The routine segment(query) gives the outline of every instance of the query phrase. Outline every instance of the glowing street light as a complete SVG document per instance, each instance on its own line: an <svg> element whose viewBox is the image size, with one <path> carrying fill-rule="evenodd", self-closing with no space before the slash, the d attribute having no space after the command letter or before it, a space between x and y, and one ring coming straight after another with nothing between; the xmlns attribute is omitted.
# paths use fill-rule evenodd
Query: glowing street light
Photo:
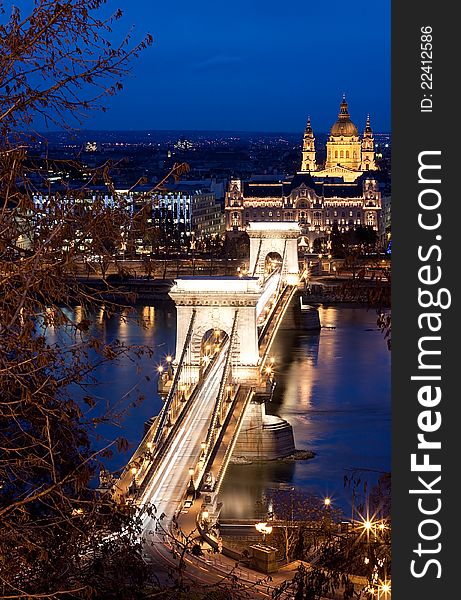
<svg viewBox="0 0 461 600"><path fill-rule="evenodd" d="M389 581L383 581L385 582L380 582L377 587L378 599L385 599L390 597L391 587L391 582Z"/></svg>
<svg viewBox="0 0 461 600"><path fill-rule="evenodd" d="M380 586L380 590L385 593L389 593L391 590L391 588L390 583L386 582L385 582Z"/></svg>
<svg viewBox="0 0 461 600"><path fill-rule="evenodd" d="M331 499L328 497L327 496L324 500L324 503L325 507L329 507L331 504Z"/></svg>
<svg viewBox="0 0 461 600"><path fill-rule="evenodd" d="M195 501L195 492L196 492L193 478L195 471L196 470L192 467L191 466L188 470L189 475L190 479L188 488L188 492L191 493Z"/></svg>
<svg viewBox="0 0 461 600"><path fill-rule="evenodd" d="M173 369L172 364L173 358L171 355L167 355L166 358L167 366L167 370L169 378L172 379L173 377Z"/></svg>
<svg viewBox="0 0 461 600"><path fill-rule="evenodd" d="M259 522L255 524L255 527L258 532L262 534L263 537L262 540L264 544L266 537L266 535L270 535L272 532L273 528L272 526L267 524L267 522Z"/></svg>

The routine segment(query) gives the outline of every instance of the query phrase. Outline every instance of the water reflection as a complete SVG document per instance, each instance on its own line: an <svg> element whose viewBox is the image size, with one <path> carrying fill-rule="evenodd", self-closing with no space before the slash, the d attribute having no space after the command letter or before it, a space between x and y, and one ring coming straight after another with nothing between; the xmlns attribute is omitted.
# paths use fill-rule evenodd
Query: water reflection
<svg viewBox="0 0 461 600"><path fill-rule="evenodd" d="M103 411L106 404L116 408L128 407L128 411L123 421L113 426L104 425L98 430L101 436L94 441L101 446L120 436L126 437L134 449L142 437L145 421L158 413L162 405L162 401L157 392L157 365L163 361L165 355L174 353L176 328L176 309L171 301L157 302L155 306L139 306L132 308L120 308L110 311L104 306L93 311L84 310L81 306L62 310L69 319L78 323L85 319L89 321L89 333L105 344L110 344L116 340L128 346L135 346L145 353L128 353L119 360L107 362L98 366L93 374L96 381L83 392L78 388L72 391L77 398L89 393L98 403L93 412ZM68 348L87 334L78 332L76 337L73 329L56 330L48 328L47 339L50 344L59 342ZM125 464L131 450L126 455L115 454L108 467L116 470ZM95 362L99 360L95 353L90 352L90 356ZM140 404L136 401L141 398L145 398Z"/></svg>
<svg viewBox="0 0 461 600"><path fill-rule="evenodd" d="M373 483L381 471L390 470L390 356L383 338L376 326L376 314L363 308L335 307L320 307L320 317L323 328L319 334L283 332L277 339L274 348L277 364L277 385L272 403L266 409L285 418L293 425L297 448L313 450L317 454L314 460L293 462L292 470L285 470L276 463L267 463L264 472L266 489L282 482L322 497L333 496L337 504L347 511L350 500L350 492L344 488L344 476L354 469L362 469L362 477ZM235 494L233 490L244 478L253 495L253 507L261 497L261 482L255 482L252 471L253 466L230 465L222 489L223 517L234 515ZM250 510L250 503L247 499L246 508Z"/></svg>
<svg viewBox="0 0 461 600"><path fill-rule="evenodd" d="M287 482L293 482L295 474L295 464L291 462L279 462L273 463L255 463L247 465L229 465L221 496L224 501L223 510L223 516L227 518L242 519L254 516L263 517L262 513L258 514L259 508L256 501L265 497L270 489L291 489L291 485L287 486Z"/></svg>
<svg viewBox="0 0 461 600"><path fill-rule="evenodd" d="M277 380L273 401L267 407L267 412L280 415L293 425L296 445L302 449L311 449L318 454L314 460L229 466L221 492L224 516L252 517L257 502L269 488L287 486L330 497L347 509L349 494L343 487L343 476L352 468L366 469L371 481L381 471L390 470L390 356L381 333L377 330L375 313L362 308L322 307L319 312L323 328L319 334L300 332L279 332L272 349ZM152 356L144 355L136 363L129 359L103 365L97 369L94 394L103 401L115 402L127 394L142 394L146 400L133 410L117 429L106 429L107 440L123 434L135 447L141 438L145 421L159 412L162 404L156 388L157 366L165 363L165 357L175 351L176 313L173 302L159 302L152 306L139 306L134 309L112 313L102 311L86 316L80 306L67 315L78 322L85 318L91 320L91 331L106 343L117 339L129 345L149 345L152 349ZM127 460L127 455L116 455L110 464L112 468L121 467ZM49 331L48 341L56 340L56 331Z"/></svg>

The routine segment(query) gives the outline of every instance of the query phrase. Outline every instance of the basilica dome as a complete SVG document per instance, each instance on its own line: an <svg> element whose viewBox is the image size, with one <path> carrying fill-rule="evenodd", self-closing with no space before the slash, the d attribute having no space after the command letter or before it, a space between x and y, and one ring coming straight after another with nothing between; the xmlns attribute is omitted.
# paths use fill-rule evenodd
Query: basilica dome
<svg viewBox="0 0 461 600"><path fill-rule="evenodd" d="M344 95L343 97L337 121L333 125L329 134L333 137L358 137L358 132L357 128L350 118L348 110L348 105Z"/></svg>

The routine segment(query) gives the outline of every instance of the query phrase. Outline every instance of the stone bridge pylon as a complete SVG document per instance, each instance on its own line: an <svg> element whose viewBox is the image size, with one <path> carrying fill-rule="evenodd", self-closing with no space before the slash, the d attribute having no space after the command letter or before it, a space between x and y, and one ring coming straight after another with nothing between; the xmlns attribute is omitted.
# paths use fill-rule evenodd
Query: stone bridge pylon
<svg viewBox="0 0 461 600"><path fill-rule="evenodd" d="M261 293L261 288L257 278L224 277L185 277L177 280L169 294L176 304L177 314L176 357L180 356L192 321L192 329L190 336L190 348L187 360L187 365L192 381L196 381L207 357L212 356L214 347L230 337L235 318L237 320L232 349L232 362L234 376L241 380L256 379L259 359L257 317L257 306Z"/></svg>
<svg viewBox="0 0 461 600"><path fill-rule="evenodd" d="M283 283L296 284L298 280L299 267L298 258L298 240L302 234L298 223L292 222L251 222L246 229L250 239L250 256L249 275L264 279L265 271L266 259L268 255L273 254L277 255L281 258L282 270L281 274Z"/></svg>

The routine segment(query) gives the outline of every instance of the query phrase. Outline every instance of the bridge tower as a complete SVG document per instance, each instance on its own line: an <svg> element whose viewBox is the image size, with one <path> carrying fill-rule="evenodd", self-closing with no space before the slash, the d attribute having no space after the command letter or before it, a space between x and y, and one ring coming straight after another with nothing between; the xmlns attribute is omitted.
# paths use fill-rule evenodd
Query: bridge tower
<svg viewBox="0 0 461 600"><path fill-rule="evenodd" d="M268 255L274 253L279 255L282 261L282 282L295 285L298 281L299 268L298 259L298 250L297 246L301 233L298 223L292 222L251 222L246 229L250 239L250 261L249 274L260 279L264 279L265 262Z"/></svg>
<svg viewBox="0 0 461 600"><path fill-rule="evenodd" d="M235 319L236 323L231 357L233 377L240 380L249 380L257 378L259 357L257 319L257 305L261 295L261 288L257 278L221 277L183 277L176 280L169 294L176 304L177 313L176 356L179 356L189 334L190 344L186 365L192 381L197 381L204 364L203 344L210 332L216 331L220 337L230 336Z"/></svg>

